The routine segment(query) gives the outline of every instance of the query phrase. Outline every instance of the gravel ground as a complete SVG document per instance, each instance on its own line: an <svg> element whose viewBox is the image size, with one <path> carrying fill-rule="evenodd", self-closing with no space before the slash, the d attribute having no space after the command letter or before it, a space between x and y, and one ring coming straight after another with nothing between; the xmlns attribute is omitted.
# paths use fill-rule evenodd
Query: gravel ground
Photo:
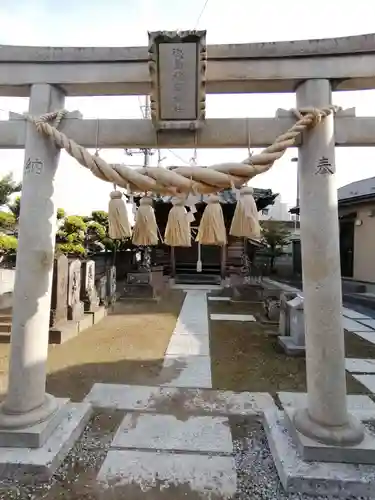
<svg viewBox="0 0 375 500"><path fill-rule="evenodd" d="M239 420L231 425L232 429L234 451L237 470L238 491L235 497L236 500L326 500L338 500L338 497L314 496L299 494L286 494L278 478L277 472L268 445L267 439L260 420L258 419ZM364 497L348 497L344 499L340 496L340 500L372 500Z"/></svg>
<svg viewBox="0 0 375 500"><path fill-rule="evenodd" d="M115 432L124 416L124 411L101 411L95 413L74 447L70 452L49 483L34 485L21 485L15 481L6 481L0 482L0 500L97 500L102 498L101 493L96 484L96 476L105 457Z"/></svg>
<svg viewBox="0 0 375 500"><path fill-rule="evenodd" d="M203 497L190 490L188 486L163 488L162 494L158 491L142 491L137 487L129 489L115 488L105 491L100 489L95 480L96 476L105 457L116 429L124 415L122 411L103 411L95 414L76 445L72 450L49 484L37 486L21 486L12 482L0 483L0 500L125 500L159 499L168 500L197 500L203 498L207 500L222 500L208 495ZM233 500L336 500L336 497L322 496L318 497L296 494L286 494L280 484L260 418L248 418L230 417L230 425L232 430L234 455L236 465L238 490ZM345 500L370 500L366 498L349 497Z"/></svg>

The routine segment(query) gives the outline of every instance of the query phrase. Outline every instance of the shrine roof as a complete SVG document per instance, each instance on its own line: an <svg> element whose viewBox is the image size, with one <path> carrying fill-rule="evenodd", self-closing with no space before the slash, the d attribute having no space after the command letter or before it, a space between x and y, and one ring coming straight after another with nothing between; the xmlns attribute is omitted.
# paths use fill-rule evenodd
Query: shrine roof
<svg viewBox="0 0 375 500"><path fill-rule="evenodd" d="M264 199L267 204L273 204L274 201L278 194L273 193L271 189L254 188L254 198L257 202ZM226 204L235 204L237 201L236 197L236 193L230 189L226 189L218 193L219 198L221 203ZM154 194L151 198L157 203L171 203L173 196L165 196ZM198 195L199 201L198 203L205 203L207 199L207 195Z"/></svg>

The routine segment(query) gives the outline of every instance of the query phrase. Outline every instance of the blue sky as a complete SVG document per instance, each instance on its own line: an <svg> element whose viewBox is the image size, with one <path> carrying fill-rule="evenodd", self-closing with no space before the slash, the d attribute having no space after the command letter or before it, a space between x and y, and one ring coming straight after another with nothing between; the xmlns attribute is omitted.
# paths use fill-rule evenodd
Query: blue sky
<svg viewBox="0 0 375 500"><path fill-rule="evenodd" d="M138 46L147 44L147 31L170 29L207 29L207 43L241 43L346 36L373 32L375 7L371 0L356 0L354 10L352 3L340 2L339 9L337 0L315 0L308 4L300 0L261 0L209 0L197 27L197 21L206 0L0 0L0 44L18 45L71 46ZM106 209L111 186L93 177L90 173L63 153L57 178L57 203L72 213L87 213L93 209ZM273 117L277 108L291 108L295 106L294 94L269 94L265 95L208 95L207 100L207 117ZM98 97L94 98L68 98L65 105L69 109L79 109L86 118L137 118L141 116L138 97ZM337 177L338 186L363 178L375 175L375 148L337 148L336 153ZM289 161L297 152L291 150L267 173L254 179L252 185L260 187L269 187L280 193L284 201L293 204L296 196L296 165ZM346 107L357 107L357 116L375 116L375 91L360 92L343 92L334 94L334 103ZM198 162L207 165L228 160L239 161L246 157L246 150L198 150ZM0 154L0 174L12 170L17 179L22 175L23 151L2 150ZM7 119L7 110L22 112L27 110L27 99L0 98L0 119ZM122 150L105 150L100 153L108 161L129 161ZM167 157L163 164L185 164L167 151L162 151L162 155ZM185 162L192 156L193 150L175 150Z"/></svg>

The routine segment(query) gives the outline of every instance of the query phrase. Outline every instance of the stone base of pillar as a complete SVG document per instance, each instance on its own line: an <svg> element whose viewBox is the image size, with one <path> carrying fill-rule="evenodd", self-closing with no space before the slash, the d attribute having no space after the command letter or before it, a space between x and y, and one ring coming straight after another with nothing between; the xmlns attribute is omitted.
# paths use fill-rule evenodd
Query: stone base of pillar
<svg viewBox="0 0 375 500"><path fill-rule="evenodd" d="M2 447L0 447L0 478L14 479L23 483L30 481L46 481L51 477L74 445L81 434L92 414L92 406L87 403L71 403L66 400L57 400L59 404L59 409L48 421L23 429L0 429L0 436ZM38 443L43 443L38 447L34 446ZM6 443L13 443L12 446Z"/></svg>
<svg viewBox="0 0 375 500"><path fill-rule="evenodd" d="M366 436L365 430L363 424L353 416L349 414L347 423L342 426L323 426L311 419L307 408L300 409L286 409L286 414L290 421L290 427L295 433L296 440L301 443L301 447L306 450L310 448L310 440L314 443L313 448L317 442L326 449L328 447L334 448L338 447L349 450L353 448L358 449L363 447ZM322 460L319 456L313 457L308 460ZM372 462L375 463L375 455ZM307 459L305 454L303 458ZM348 461L351 462L350 458Z"/></svg>
<svg viewBox="0 0 375 500"><path fill-rule="evenodd" d="M285 353L289 356L297 357L298 356L304 356L305 354L305 346L299 345L297 345L294 341L293 337L289 336L279 336L278 339L278 343Z"/></svg>
<svg viewBox="0 0 375 500"><path fill-rule="evenodd" d="M17 414L13 414L2 411L2 407L0 407L0 447L39 448L44 445L47 440L64 417L66 412L66 406L69 401L68 399L55 398L47 393L46 395L45 404L27 413Z"/></svg>
<svg viewBox="0 0 375 500"><path fill-rule="evenodd" d="M322 444L306 437L297 431L294 425L294 415L297 407L288 406L294 400L299 408L306 398L304 394L281 393L279 397L285 411L270 409L265 412L264 425L270 449L281 481L285 490L289 493L303 493L315 496L329 495L343 497L367 497L372 495L375 487L375 436L366 429L364 439L359 445L347 446L335 446ZM367 398L369 403L364 403L360 409L352 411L358 419L364 418L368 421L369 414L365 407L371 405L371 418L375 420L375 414L373 410L373 402Z"/></svg>

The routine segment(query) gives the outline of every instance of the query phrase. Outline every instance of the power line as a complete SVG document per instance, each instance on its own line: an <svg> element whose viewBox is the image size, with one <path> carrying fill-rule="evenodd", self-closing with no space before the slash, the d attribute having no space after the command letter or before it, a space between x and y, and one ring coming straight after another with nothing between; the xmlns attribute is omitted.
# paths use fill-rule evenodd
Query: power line
<svg viewBox="0 0 375 500"><path fill-rule="evenodd" d="M189 162L185 160L172 150L170 149L167 150L178 159L184 163L184 164L189 165Z"/></svg>
<svg viewBox="0 0 375 500"><path fill-rule="evenodd" d="M207 6L209 0L206 0L200 13L195 24L194 30L196 30L198 26L200 20Z"/></svg>

